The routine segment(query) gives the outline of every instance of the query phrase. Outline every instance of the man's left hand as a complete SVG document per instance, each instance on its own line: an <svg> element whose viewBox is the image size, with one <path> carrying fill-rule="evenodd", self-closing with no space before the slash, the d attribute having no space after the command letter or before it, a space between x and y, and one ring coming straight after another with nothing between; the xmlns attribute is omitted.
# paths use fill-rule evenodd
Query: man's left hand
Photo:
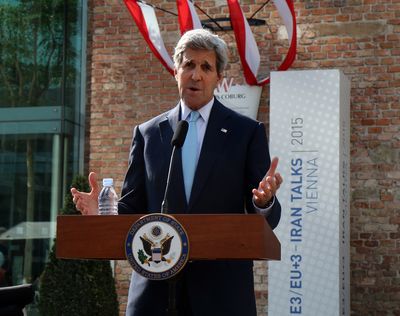
<svg viewBox="0 0 400 316"><path fill-rule="evenodd" d="M282 177L281 177L280 173L276 172L277 165L279 160L278 157L274 157L271 162L270 167L262 181L259 184L258 189L252 189L253 196L253 200L256 206L260 208L264 208L268 207L270 201L272 200L280 186L283 181Z"/></svg>

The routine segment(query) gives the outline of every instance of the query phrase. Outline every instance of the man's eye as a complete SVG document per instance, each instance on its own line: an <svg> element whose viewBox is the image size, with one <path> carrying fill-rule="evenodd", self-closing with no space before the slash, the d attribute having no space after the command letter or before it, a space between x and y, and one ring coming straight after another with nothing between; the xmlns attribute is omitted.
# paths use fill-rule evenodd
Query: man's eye
<svg viewBox="0 0 400 316"><path fill-rule="evenodd" d="M193 68L194 67L194 63L190 62L186 63L185 63L184 67L187 68Z"/></svg>

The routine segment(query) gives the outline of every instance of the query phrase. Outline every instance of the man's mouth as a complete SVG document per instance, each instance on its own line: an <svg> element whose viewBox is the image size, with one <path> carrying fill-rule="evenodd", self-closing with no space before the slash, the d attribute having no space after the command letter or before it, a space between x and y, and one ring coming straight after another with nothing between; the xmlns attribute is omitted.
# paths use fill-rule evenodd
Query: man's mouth
<svg viewBox="0 0 400 316"><path fill-rule="evenodd" d="M200 89L195 87L189 87L189 90L195 92L200 91Z"/></svg>

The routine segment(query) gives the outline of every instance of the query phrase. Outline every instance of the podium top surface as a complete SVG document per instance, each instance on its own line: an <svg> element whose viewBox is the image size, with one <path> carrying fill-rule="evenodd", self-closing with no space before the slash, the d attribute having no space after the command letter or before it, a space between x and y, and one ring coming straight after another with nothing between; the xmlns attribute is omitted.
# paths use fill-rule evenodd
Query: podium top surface
<svg viewBox="0 0 400 316"><path fill-rule="evenodd" d="M174 213L173 217L183 225L189 237L189 260L245 259L262 260L280 260L281 254L280 243L267 223L263 216L254 214L249 215L239 214L193 214L187 215ZM70 215L60 215L57 219L57 257L75 259L96 259L125 260L125 243L127 234L133 223L146 214L140 215L102 215L92 216Z"/></svg>

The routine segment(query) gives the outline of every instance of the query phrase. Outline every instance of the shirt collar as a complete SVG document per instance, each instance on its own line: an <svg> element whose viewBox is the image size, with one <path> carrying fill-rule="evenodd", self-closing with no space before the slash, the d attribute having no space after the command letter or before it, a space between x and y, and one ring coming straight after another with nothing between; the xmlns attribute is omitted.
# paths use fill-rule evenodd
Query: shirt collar
<svg viewBox="0 0 400 316"><path fill-rule="evenodd" d="M199 112L201 119L202 117L205 122L209 122L208 121L210 114L214 101L214 96L207 104L200 108L197 112ZM182 116L181 114L181 116L182 120L186 120L189 115L192 111L184 102L181 98L180 104Z"/></svg>

